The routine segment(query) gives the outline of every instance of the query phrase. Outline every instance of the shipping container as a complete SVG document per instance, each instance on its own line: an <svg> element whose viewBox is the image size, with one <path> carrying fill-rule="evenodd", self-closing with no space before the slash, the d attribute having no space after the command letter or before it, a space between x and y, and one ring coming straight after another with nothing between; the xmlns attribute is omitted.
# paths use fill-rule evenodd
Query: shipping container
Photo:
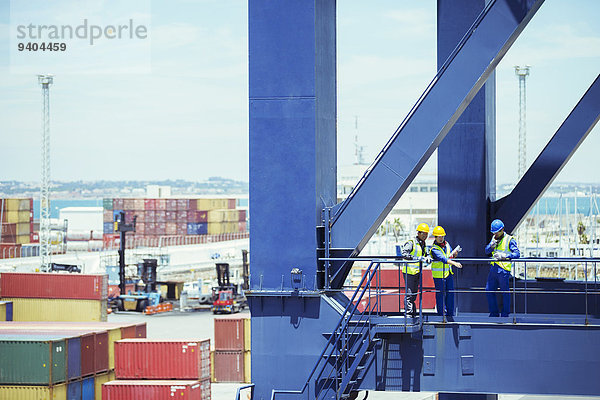
<svg viewBox="0 0 600 400"><path fill-rule="evenodd" d="M247 218L247 211L245 210L237 210L238 214L238 222L246 222Z"/></svg>
<svg viewBox="0 0 600 400"><path fill-rule="evenodd" d="M156 220L156 211L154 210L144 211L144 221L147 222L155 222Z"/></svg>
<svg viewBox="0 0 600 400"><path fill-rule="evenodd" d="M155 210L156 208L156 203L155 199L145 199L144 202L144 209L147 210Z"/></svg>
<svg viewBox="0 0 600 400"><path fill-rule="evenodd" d="M166 210L166 199L157 199L155 200L156 204L156 210L162 210L162 211Z"/></svg>
<svg viewBox="0 0 600 400"><path fill-rule="evenodd" d="M115 372L117 379L201 379L210 378L210 340L196 341L172 340L130 339L126 339L116 342L115 347Z"/></svg>
<svg viewBox="0 0 600 400"><path fill-rule="evenodd" d="M208 224L206 223L188 223L187 226L187 232L185 232L189 235L204 235L208 233Z"/></svg>
<svg viewBox="0 0 600 400"><path fill-rule="evenodd" d="M5 222L12 223L30 223L32 219L31 211L30 210L26 210L24 211L6 211L3 218Z"/></svg>
<svg viewBox="0 0 600 400"><path fill-rule="evenodd" d="M185 380L133 381L116 380L106 383L102 385L102 400L109 400L156 399L169 399L174 398L182 400L203 400L201 384L199 381Z"/></svg>
<svg viewBox="0 0 600 400"><path fill-rule="evenodd" d="M124 199L120 198L114 198L113 201L113 209L116 210L123 210L124 208Z"/></svg>
<svg viewBox="0 0 600 400"><path fill-rule="evenodd" d="M165 218L166 222L176 222L177 220L177 211L173 210L169 210L165 211Z"/></svg>
<svg viewBox="0 0 600 400"><path fill-rule="evenodd" d="M246 318L218 318L214 319L214 324L215 350L246 350L245 326L245 322Z"/></svg>
<svg viewBox="0 0 600 400"><path fill-rule="evenodd" d="M177 225L177 235L186 235L187 233L187 223L185 222L178 222Z"/></svg>
<svg viewBox="0 0 600 400"><path fill-rule="evenodd" d="M2 226L2 234L3 238L7 236L16 236L17 232L16 223L11 223L3 222L1 228Z"/></svg>
<svg viewBox="0 0 600 400"><path fill-rule="evenodd" d="M108 382L114 381L116 379L114 375L114 372L110 372L106 374L96 375L95 378L94 384L95 396L95 400L106 400L102 395L102 385ZM135 397L132 397L131 400L135 399ZM146 400L151 400L149 399L143 399Z"/></svg>
<svg viewBox="0 0 600 400"><path fill-rule="evenodd" d="M67 344L65 339L55 335L41 336L1 335L0 340L0 385L11 384L38 385L50 385L65 382L67 375Z"/></svg>
<svg viewBox="0 0 600 400"><path fill-rule="evenodd" d="M10 243L0 243L0 259L12 258L16 258L20 257L22 244ZM13 236L12 241L17 240Z"/></svg>
<svg viewBox="0 0 600 400"><path fill-rule="evenodd" d="M25 234L23 235L17 235L15 241L18 244L26 244L30 243L30 234Z"/></svg>
<svg viewBox="0 0 600 400"><path fill-rule="evenodd" d="M162 210L157 210L155 213L155 221L158 223L164 223L167 221L166 218L166 211Z"/></svg>
<svg viewBox="0 0 600 400"><path fill-rule="evenodd" d="M81 392L81 400L94 400L95 398L95 378L93 375L92 377L84 378L81 382L82 389Z"/></svg>
<svg viewBox="0 0 600 400"><path fill-rule="evenodd" d="M176 235L177 233L177 224L174 222L167 222L166 225L166 229L165 231L166 235Z"/></svg>
<svg viewBox="0 0 600 400"><path fill-rule="evenodd" d="M135 325L135 338L139 339L148 337L147 336L147 326L145 322L144 323L140 323Z"/></svg>
<svg viewBox="0 0 600 400"><path fill-rule="evenodd" d="M112 210L113 208L113 199L111 198L104 198L103 201L103 206L104 210Z"/></svg>
<svg viewBox="0 0 600 400"><path fill-rule="evenodd" d="M13 319L13 303L10 301L0 301L0 321L12 321Z"/></svg>
<svg viewBox="0 0 600 400"><path fill-rule="evenodd" d="M201 395L202 400L210 400L211 398L211 380L210 378L206 378L200 382L202 394Z"/></svg>
<svg viewBox="0 0 600 400"><path fill-rule="evenodd" d="M186 211L177 211L177 222L184 223L188 221L188 212Z"/></svg>
<svg viewBox="0 0 600 400"><path fill-rule="evenodd" d="M249 351L245 351L244 354L244 382L247 383L251 383L251 352Z"/></svg>
<svg viewBox="0 0 600 400"><path fill-rule="evenodd" d="M236 199L227 199L228 203L227 209L235 209L236 207Z"/></svg>
<svg viewBox="0 0 600 400"><path fill-rule="evenodd" d="M77 399L77 400L81 399L82 394L81 391L82 387L81 386L81 381L77 381L73 382L67 383L67 399Z"/></svg>
<svg viewBox="0 0 600 400"><path fill-rule="evenodd" d="M133 222L133 218L135 214L135 211L131 210L125 210L125 221L127 224L131 224Z"/></svg>
<svg viewBox="0 0 600 400"><path fill-rule="evenodd" d="M189 211L188 214L188 222L203 223L207 222L208 212L206 211Z"/></svg>
<svg viewBox="0 0 600 400"><path fill-rule="evenodd" d="M136 236L145 234L145 229L146 223L144 222L136 222L135 230L136 228L135 234Z"/></svg>
<svg viewBox="0 0 600 400"><path fill-rule="evenodd" d="M155 234L158 235L165 235L166 233L166 222L157 222L156 225Z"/></svg>
<svg viewBox="0 0 600 400"><path fill-rule="evenodd" d="M197 205L196 209L205 211L221 209L228 209L230 205L229 199L197 199Z"/></svg>
<svg viewBox="0 0 600 400"><path fill-rule="evenodd" d="M244 364L244 351L240 350L220 350L216 349L214 353L214 382L245 382Z"/></svg>
<svg viewBox="0 0 600 400"><path fill-rule="evenodd" d="M176 211L177 209L177 200L175 199L166 199L166 210L169 211Z"/></svg>
<svg viewBox="0 0 600 400"><path fill-rule="evenodd" d="M2 298L4 300L13 302L13 321L92 321L105 322L107 315L107 300L87 300L65 299L49 299L27 298Z"/></svg>
<svg viewBox="0 0 600 400"><path fill-rule="evenodd" d="M75 274L53 273L9 273L5 272L0 274L0 297L38 298L61 299L101 300L107 299L108 294L107 290L108 278L107 274Z"/></svg>
<svg viewBox="0 0 600 400"><path fill-rule="evenodd" d="M0 385L0 399L5 400L72 400L67 397L67 389L65 384L59 384L61 385L49 386L10 386Z"/></svg>
<svg viewBox="0 0 600 400"><path fill-rule="evenodd" d="M106 248L115 248L119 247L120 240L120 236L121 235L112 233L110 234L105 233L103 236L103 247Z"/></svg>
<svg viewBox="0 0 600 400"><path fill-rule="evenodd" d="M176 203L176 207L177 211L186 211L188 210L190 206L189 207L190 200L186 199L177 199Z"/></svg>
<svg viewBox="0 0 600 400"><path fill-rule="evenodd" d="M247 222L245 221L243 222L238 222L238 231L241 232L246 232L247 230Z"/></svg>
<svg viewBox="0 0 600 400"><path fill-rule="evenodd" d="M145 210L145 203L144 199L134 199L133 202L133 209L137 211L141 211Z"/></svg>
<svg viewBox="0 0 600 400"><path fill-rule="evenodd" d="M129 199L123 199L123 209L126 210L133 210L134 208L134 199Z"/></svg>
<svg viewBox="0 0 600 400"><path fill-rule="evenodd" d="M106 234L110 234L114 233L114 223L112 222L104 222L103 225L103 233Z"/></svg>
<svg viewBox="0 0 600 400"><path fill-rule="evenodd" d="M103 212L103 222L105 223L109 222L113 222L113 213L112 209L105 209Z"/></svg>
<svg viewBox="0 0 600 400"><path fill-rule="evenodd" d="M25 235L29 236L31 232L31 223L29 222L22 222L17 224L16 225L16 234L19 235Z"/></svg>

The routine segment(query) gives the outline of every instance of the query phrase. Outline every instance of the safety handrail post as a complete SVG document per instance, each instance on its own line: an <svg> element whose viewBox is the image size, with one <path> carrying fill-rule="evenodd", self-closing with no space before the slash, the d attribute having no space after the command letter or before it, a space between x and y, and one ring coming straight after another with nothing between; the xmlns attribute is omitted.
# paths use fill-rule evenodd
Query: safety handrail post
<svg viewBox="0 0 600 400"><path fill-rule="evenodd" d="M528 278L527 271L527 262L524 262L525 279L524 280L524 314L527 314L527 282Z"/></svg>
<svg viewBox="0 0 600 400"><path fill-rule="evenodd" d="M585 324L588 325L588 288L587 269L587 263L586 261L584 265L585 285Z"/></svg>
<svg viewBox="0 0 600 400"><path fill-rule="evenodd" d="M513 323L517 324L516 323L516 275L517 271L516 270L516 266L514 262L511 262L513 273L513 302L512 300L513 306ZM504 309L504 305L503 303L503 307Z"/></svg>

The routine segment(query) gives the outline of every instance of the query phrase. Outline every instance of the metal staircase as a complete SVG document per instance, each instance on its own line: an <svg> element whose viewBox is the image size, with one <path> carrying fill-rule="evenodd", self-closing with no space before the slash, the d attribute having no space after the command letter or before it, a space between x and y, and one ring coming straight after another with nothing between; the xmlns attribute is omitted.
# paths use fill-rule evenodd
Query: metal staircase
<svg viewBox="0 0 600 400"><path fill-rule="evenodd" d="M333 332L323 333L324 337L329 337L327 344L318 358L302 389L296 391L290 390L273 390L271 400L290 399L313 399L317 400L332 399L340 400L350 398L352 392L358 390L368 368L375 359L376 353L380 348L383 340L377 335L381 332L389 332L391 328L396 333L405 333L410 334L422 330L422 301L419 295L419 318L389 318L381 313L381 282L372 282L380 279L381 264L385 263L398 262L398 260L373 260L370 264L344 310ZM366 294L367 299L363 302Z"/></svg>

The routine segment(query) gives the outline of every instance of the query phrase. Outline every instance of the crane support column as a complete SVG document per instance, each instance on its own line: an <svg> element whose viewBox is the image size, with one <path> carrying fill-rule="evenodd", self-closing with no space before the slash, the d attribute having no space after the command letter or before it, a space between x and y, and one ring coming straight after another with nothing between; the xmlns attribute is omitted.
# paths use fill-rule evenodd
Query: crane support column
<svg viewBox="0 0 600 400"><path fill-rule="evenodd" d="M489 203L495 200L495 177L496 173L495 146L496 142L495 121L495 72L492 72L483 86L475 96L438 148L438 223L446 229L448 241L454 245L460 244L464 253L476 257L484 257L484 243L488 235ZM439 0L437 6L437 53L438 69L442 66L486 5L486 0ZM465 287L485 282L489 267L471 265L461 271L458 284ZM470 311L469 301L481 302L479 298L457 295L461 311Z"/></svg>

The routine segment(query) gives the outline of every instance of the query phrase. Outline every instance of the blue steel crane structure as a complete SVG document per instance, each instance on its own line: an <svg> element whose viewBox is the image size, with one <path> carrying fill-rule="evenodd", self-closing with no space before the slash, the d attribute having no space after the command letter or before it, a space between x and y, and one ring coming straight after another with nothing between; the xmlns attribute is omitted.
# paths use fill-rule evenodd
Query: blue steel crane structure
<svg viewBox="0 0 600 400"><path fill-rule="evenodd" d="M346 200L336 203L336 0L249 0L249 53L251 274L249 300L252 316L252 378L256 384L255 399L344 398L357 390L431 390L487 398L479 393L599 394L600 384L593 376L600 366L600 322L592 317L600 317L597 283L592 288L589 302L587 280L585 300L572 294L581 290L581 283L515 281L514 311L524 313L509 319L489 320L482 297L466 293L485 282L488 269L481 262L460 272L459 299L461 314L452 321L427 315L408 327L387 316L361 314L341 289L354 260L433 152L438 148L438 219L448 230L451 243L459 239L465 254L481 258L491 219L504 218L508 232L514 230L600 118L600 80L595 81L509 196L495 199L495 68L539 8L544 0L438 0L438 73ZM374 260L355 296L364 296L383 260ZM526 296L521 289L537 290L538 296Z"/></svg>

